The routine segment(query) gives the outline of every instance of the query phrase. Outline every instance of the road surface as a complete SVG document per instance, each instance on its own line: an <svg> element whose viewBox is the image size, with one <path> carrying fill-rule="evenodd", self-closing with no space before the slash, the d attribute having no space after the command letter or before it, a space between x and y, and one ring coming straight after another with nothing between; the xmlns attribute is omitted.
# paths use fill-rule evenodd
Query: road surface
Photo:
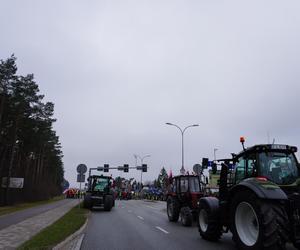
<svg viewBox="0 0 300 250"><path fill-rule="evenodd" d="M93 250L97 249L110 250L159 250L203 249L207 250L224 249L228 250L236 249L234 243L232 242L230 233L224 234L219 242L208 242L202 239L199 235L198 230L195 224L191 227L183 227L180 222L174 223L169 222L166 213L166 202L151 202L136 200L130 200L128 201L116 201L116 207L110 212L106 212L102 210L96 210L91 213L82 244L81 250ZM289 250L294 248L288 245Z"/></svg>

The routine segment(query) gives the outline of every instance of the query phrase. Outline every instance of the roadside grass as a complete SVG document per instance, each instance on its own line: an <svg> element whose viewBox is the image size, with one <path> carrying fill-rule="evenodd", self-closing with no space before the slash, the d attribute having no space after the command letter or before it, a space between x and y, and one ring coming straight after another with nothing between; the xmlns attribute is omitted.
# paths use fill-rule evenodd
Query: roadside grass
<svg viewBox="0 0 300 250"><path fill-rule="evenodd" d="M24 203L17 204L13 206L8 206L0 207L0 216L3 215L15 212L29 208L33 207L50 203L58 201L64 199L64 196L62 195L60 196L58 196L51 199L41 201Z"/></svg>
<svg viewBox="0 0 300 250"><path fill-rule="evenodd" d="M20 250L27 250L38 249L45 250L51 249L59 243L75 232L80 229L82 225L86 222L87 216L89 210L82 208L79 209L78 205L73 208L62 217L55 222L51 225L46 228L18 248Z"/></svg>

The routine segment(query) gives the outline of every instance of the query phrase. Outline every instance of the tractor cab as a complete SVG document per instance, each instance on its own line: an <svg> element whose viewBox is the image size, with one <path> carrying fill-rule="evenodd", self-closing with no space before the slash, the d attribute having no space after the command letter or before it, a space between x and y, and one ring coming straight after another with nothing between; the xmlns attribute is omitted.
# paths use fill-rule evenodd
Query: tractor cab
<svg viewBox="0 0 300 250"><path fill-rule="evenodd" d="M259 177L262 181L265 177L265 179L278 185L291 185L297 181L300 176L299 165L295 156L295 152L297 152L297 148L292 146L285 145L269 144L264 145L256 145L252 147L246 149L234 157L235 169L235 183L239 183L241 181L246 178L253 177Z"/></svg>
<svg viewBox="0 0 300 250"><path fill-rule="evenodd" d="M104 175L99 176L97 175L93 175L88 178L88 191L92 192L93 193L108 193L111 186L111 182L112 178L108 176L102 176Z"/></svg>
<svg viewBox="0 0 300 250"><path fill-rule="evenodd" d="M197 202L201 195L202 189L200 183L200 181L199 176L193 175L178 175L180 176L173 177L171 181L171 191L170 195L178 197L178 200L183 203L189 204L191 207L196 208L197 206Z"/></svg>
<svg viewBox="0 0 300 250"><path fill-rule="evenodd" d="M204 190L204 185L201 181L199 175L179 175L171 178L170 183L170 189L167 195L167 211L168 217L170 221L174 222L178 221L179 217L181 217L182 224L185 226L190 226L192 223L193 217L195 217L197 213L199 199L203 196Z"/></svg>

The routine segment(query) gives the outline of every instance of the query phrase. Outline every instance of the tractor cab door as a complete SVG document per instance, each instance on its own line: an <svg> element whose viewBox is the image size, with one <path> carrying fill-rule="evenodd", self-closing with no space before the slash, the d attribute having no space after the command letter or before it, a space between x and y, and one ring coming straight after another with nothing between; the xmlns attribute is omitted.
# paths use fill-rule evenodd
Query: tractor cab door
<svg viewBox="0 0 300 250"><path fill-rule="evenodd" d="M257 163L256 154L252 153L254 154L244 155L242 156L237 159L235 170L235 185L244 179L257 176Z"/></svg>

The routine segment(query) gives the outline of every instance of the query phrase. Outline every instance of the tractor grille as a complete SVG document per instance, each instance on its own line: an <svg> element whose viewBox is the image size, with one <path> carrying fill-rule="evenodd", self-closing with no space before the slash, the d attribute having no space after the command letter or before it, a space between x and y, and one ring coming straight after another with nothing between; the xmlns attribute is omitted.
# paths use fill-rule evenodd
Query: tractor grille
<svg viewBox="0 0 300 250"><path fill-rule="evenodd" d="M95 196L90 197L92 198L93 204L95 206L101 206L103 203L103 197Z"/></svg>

